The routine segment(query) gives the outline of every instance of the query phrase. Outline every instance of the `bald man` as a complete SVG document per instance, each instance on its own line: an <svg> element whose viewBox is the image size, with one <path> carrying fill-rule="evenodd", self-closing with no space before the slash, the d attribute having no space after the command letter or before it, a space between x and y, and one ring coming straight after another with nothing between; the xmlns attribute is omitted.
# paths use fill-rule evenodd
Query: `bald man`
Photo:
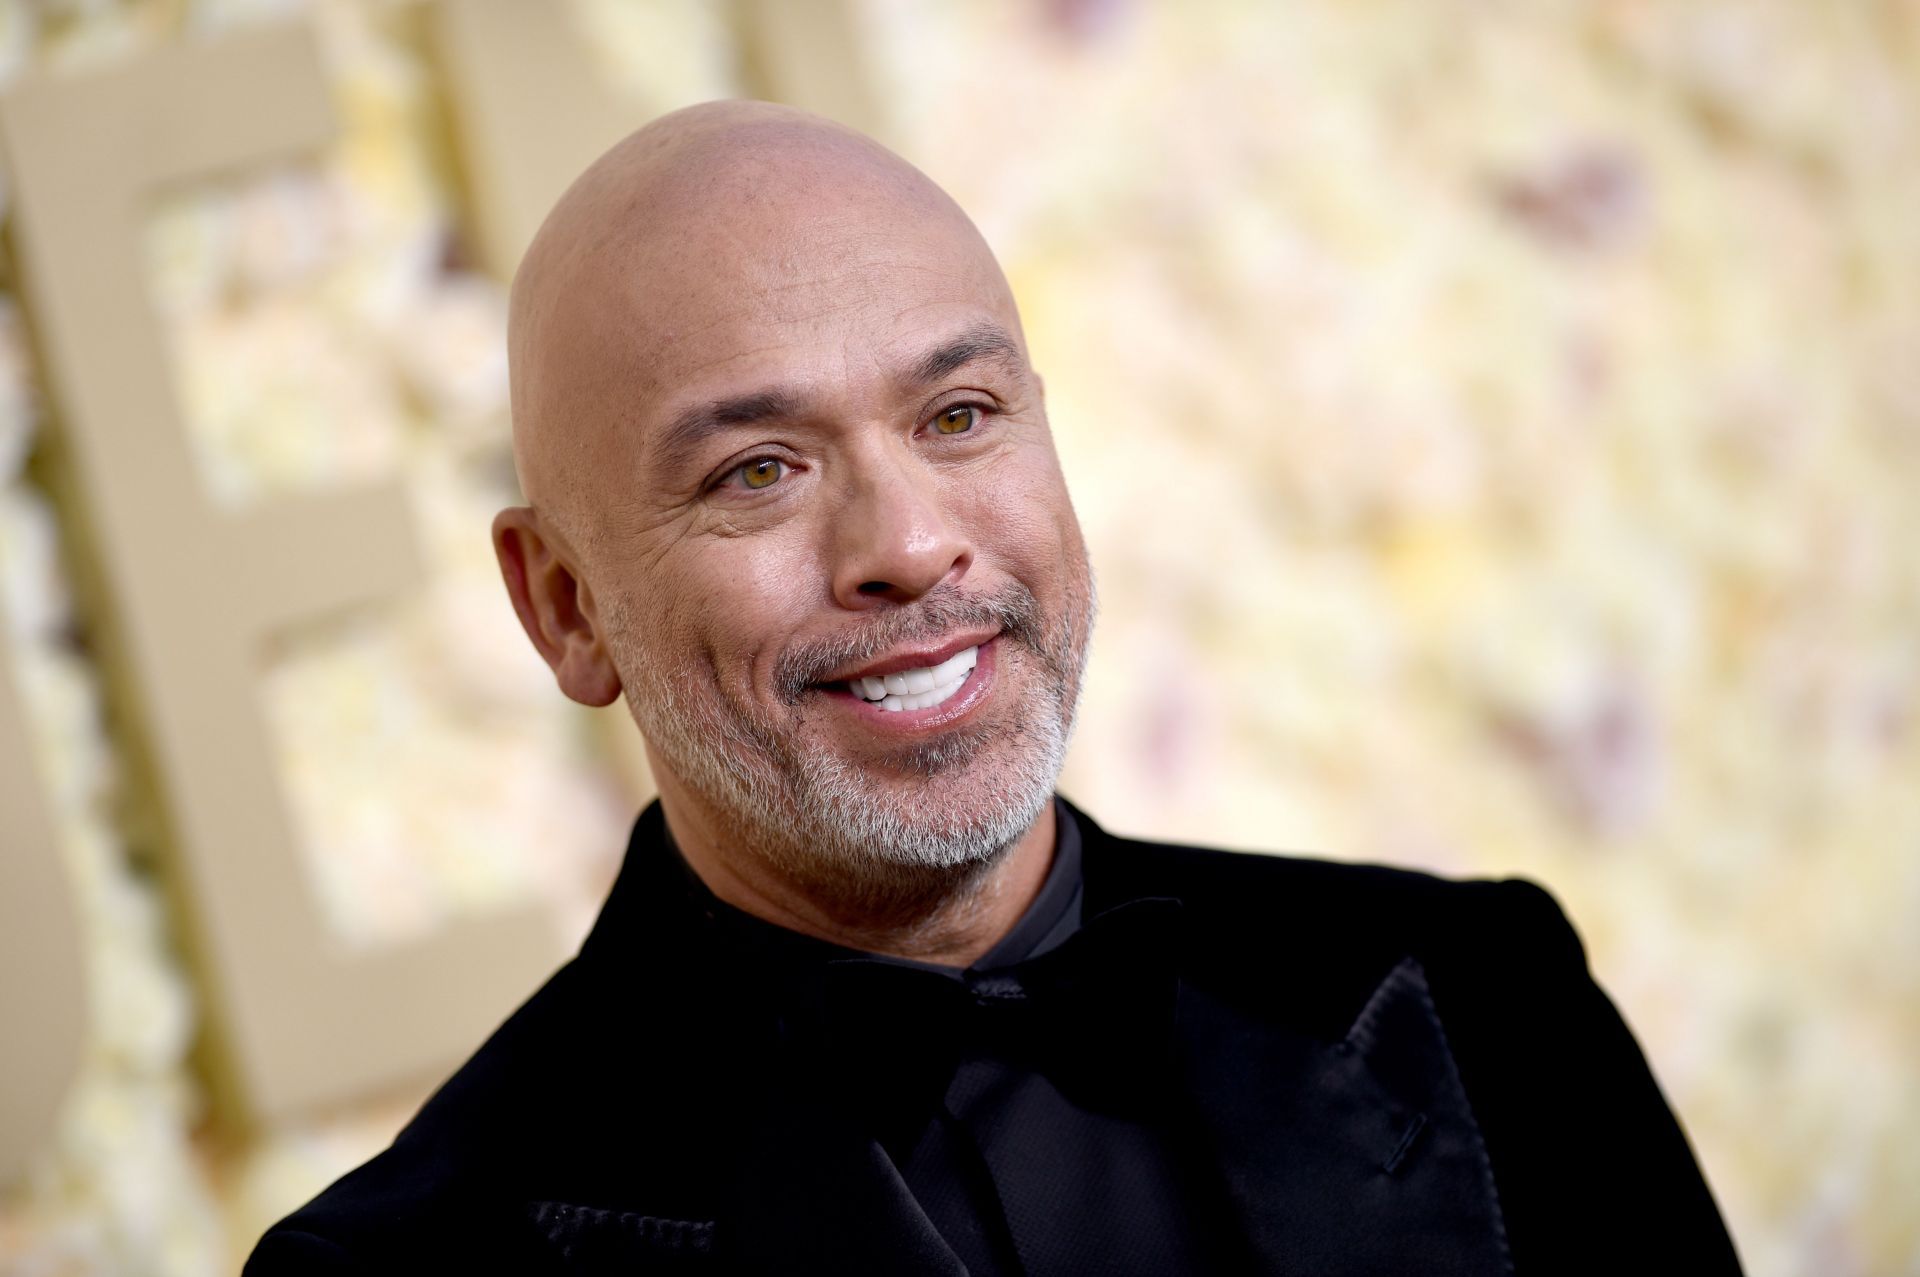
<svg viewBox="0 0 1920 1277"><path fill-rule="evenodd" d="M584 947L432 1099L389 1149L268 1232L247 1272L1415 1273L1736 1272L1734 1252L1688 1146L1628 1029L1588 973L1579 939L1548 893L1527 881L1457 882L1387 868L1169 847L1112 837L1054 792L1080 688L1094 608L1093 582L1013 300L991 253L960 209L916 170L860 134L764 103L714 103L665 117L616 145L566 192L535 239L514 282L509 331L516 464L527 504L498 515L493 539L514 611L566 696L593 706L624 697L642 733L661 797L637 818L619 880Z"/></svg>

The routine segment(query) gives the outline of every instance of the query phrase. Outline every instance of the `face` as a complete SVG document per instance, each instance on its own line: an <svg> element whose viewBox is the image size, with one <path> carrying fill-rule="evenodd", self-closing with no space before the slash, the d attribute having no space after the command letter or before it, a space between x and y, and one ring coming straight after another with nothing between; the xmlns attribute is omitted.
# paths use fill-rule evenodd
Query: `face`
<svg viewBox="0 0 1920 1277"><path fill-rule="evenodd" d="M653 260L618 332L644 336L645 359L615 444L595 471L585 570L601 634L635 717L660 763L725 833L803 873L959 866L991 859L1028 829L1051 795L1070 731L1094 608L1090 572L1011 300L997 269L972 232L936 218L898 218L875 229L870 211L826 209L803 224L675 252L697 272Z"/></svg>

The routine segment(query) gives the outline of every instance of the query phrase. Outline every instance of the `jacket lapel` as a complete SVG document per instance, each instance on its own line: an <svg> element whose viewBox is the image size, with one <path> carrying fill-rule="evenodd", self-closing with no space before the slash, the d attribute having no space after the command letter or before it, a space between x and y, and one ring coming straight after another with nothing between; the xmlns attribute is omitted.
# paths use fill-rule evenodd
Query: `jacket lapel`
<svg viewBox="0 0 1920 1277"><path fill-rule="evenodd" d="M1338 1043L1319 1040L1198 987L1182 991L1181 1014L1182 1072L1261 1270L1287 1273L1483 1274L1512 1272L1489 1164L1418 963L1407 957L1391 969Z"/></svg>
<svg viewBox="0 0 1920 1277"><path fill-rule="evenodd" d="M1145 894L1183 898L1182 978L1177 1039L1180 1084L1202 1144L1197 1156L1216 1166L1258 1272L1311 1274L1499 1274L1513 1271L1489 1161L1419 960L1368 939L1385 931L1348 912L1325 912L1326 894L1273 873L1256 859L1117 839L1069 803L1084 838L1086 907L1091 914ZM1317 872L1303 861L1292 873Z"/></svg>

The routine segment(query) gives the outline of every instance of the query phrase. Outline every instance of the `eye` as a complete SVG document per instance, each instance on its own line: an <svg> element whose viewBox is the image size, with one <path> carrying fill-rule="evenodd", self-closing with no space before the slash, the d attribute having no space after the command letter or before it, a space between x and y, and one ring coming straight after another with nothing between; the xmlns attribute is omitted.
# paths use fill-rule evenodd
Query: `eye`
<svg viewBox="0 0 1920 1277"><path fill-rule="evenodd" d="M959 404L942 410L935 418L933 424L938 434L953 435L968 432L977 422L980 413L973 405Z"/></svg>
<svg viewBox="0 0 1920 1277"><path fill-rule="evenodd" d="M731 474L739 476L741 485L750 490L759 490L769 487L782 478L788 469L786 463L774 458L759 458L749 461L736 468Z"/></svg>

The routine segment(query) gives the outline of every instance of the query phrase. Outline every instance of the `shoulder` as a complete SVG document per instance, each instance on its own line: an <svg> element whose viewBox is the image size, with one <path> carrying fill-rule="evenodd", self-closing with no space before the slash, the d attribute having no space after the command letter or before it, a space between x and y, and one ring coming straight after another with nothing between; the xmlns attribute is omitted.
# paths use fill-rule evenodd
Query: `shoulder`
<svg viewBox="0 0 1920 1277"><path fill-rule="evenodd" d="M1084 860L1089 911L1141 895L1179 898L1194 951L1220 980L1285 995L1307 1013L1317 1011L1324 1033L1343 1029L1340 1017L1361 1004L1393 966L1409 956L1421 964L1437 998L1461 1006L1513 988L1516 971L1563 983L1587 978L1585 949L1560 903L1546 887L1525 877L1450 877L1403 867L1292 854L1235 851L1130 838L1110 833L1076 809L1085 842Z"/></svg>
<svg viewBox="0 0 1920 1277"><path fill-rule="evenodd" d="M1528 878L1455 878L1390 866L1219 850L1115 837L1082 816L1090 899L1098 877L1103 892L1170 895L1182 899L1191 951L1203 978L1238 1003L1329 1042L1341 1041L1387 974L1413 958L1490 1160L1514 1261L1520 1271L1631 1271L1655 1238L1679 1271L1738 1272L1738 1261L1686 1138L1627 1023L1592 975L1579 933L1551 891Z"/></svg>
<svg viewBox="0 0 1920 1277"><path fill-rule="evenodd" d="M576 1033L582 980L571 962L510 1016L469 1059L444 1082L386 1150L338 1180L296 1212L279 1222L259 1241L244 1270L248 1277L388 1271L396 1262L424 1260L418 1249L430 1235L442 1246L459 1238L475 1198L486 1198L501 1187L504 1152L521 1142L533 1096L551 1093L547 1070L554 1036Z"/></svg>
<svg viewBox="0 0 1920 1277"><path fill-rule="evenodd" d="M700 1173L705 1086L725 1084L706 1047L722 1038L690 1020L701 1008L666 989L637 996L632 985L615 989L615 974L576 957L519 1008L432 1096L389 1146L270 1229L247 1262L247 1276L442 1271L536 1271L551 1259L542 1212L558 1201L589 1201L613 1182L651 1191L644 1179L654 1172L692 1178ZM651 1194L663 1201L682 1195L685 1183L672 1183ZM688 1102L662 1104L668 1094Z"/></svg>
<svg viewBox="0 0 1920 1277"><path fill-rule="evenodd" d="M1542 884L1524 877L1453 877L1381 863L1343 861L1294 853L1234 851L1196 845L1148 841L1109 833L1076 809L1084 838L1089 902L1147 895L1172 896L1212 924L1257 929L1260 941L1275 942L1289 935L1319 944L1372 940L1437 949L1467 949L1513 938L1585 962L1579 939L1556 897Z"/></svg>

